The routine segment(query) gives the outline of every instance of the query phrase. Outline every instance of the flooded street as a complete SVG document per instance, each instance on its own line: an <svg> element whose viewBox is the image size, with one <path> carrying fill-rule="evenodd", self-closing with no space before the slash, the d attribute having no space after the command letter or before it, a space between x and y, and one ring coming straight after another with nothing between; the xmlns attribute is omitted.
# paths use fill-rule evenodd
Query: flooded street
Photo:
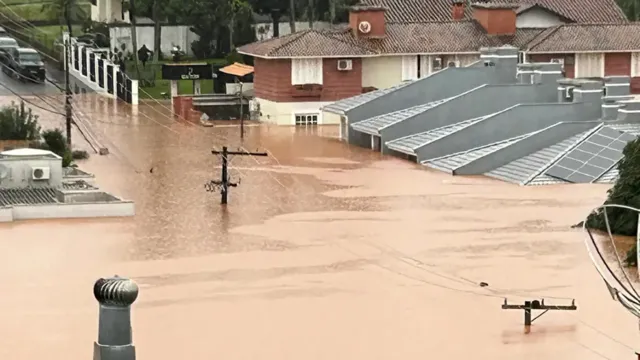
<svg viewBox="0 0 640 360"><path fill-rule="evenodd" d="M139 359L311 360L474 359L633 359L640 348L638 321L611 298L588 258L581 231L570 228L604 200L608 185L521 187L481 177L456 177L337 142L337 128L323 126L316 131L264 125L247 127L243 144L237 126L201 127L171 120L167 105L142 105L132 117L128 106L86 96L78 106L112 154L83 161L79 167L95 174L99 187L136 203L135 218L14 222L0 225L1 316L1 359L89 359L97 333L97 304L91 290L96 278L116 274L133 278L140 286L140 295L133 307L134 342ZM219 192L206 193L204 183L220 177L220 159L210 151L224 145L269 152L269 157L232 156L230 178L240 185L230 190L229 206L221 208ZM576 297L577 312L551 311L534 322L530 335L523 332L523 310L501 310L505 296L512 304L544 297L547 304L567 305ZM62 127L62 120L43 114L43 123Z"/></svg>

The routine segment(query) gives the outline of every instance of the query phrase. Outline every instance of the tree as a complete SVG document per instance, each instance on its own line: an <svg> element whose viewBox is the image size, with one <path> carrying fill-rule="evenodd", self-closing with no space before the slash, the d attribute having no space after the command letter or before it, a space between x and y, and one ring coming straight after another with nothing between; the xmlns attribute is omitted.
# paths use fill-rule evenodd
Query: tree
<svg viewBox="0 0 640 360"><path fill-rule="evenodd" d="M228 0L227 4L229 16L228 15L229 21L227 25L229 33L229 48L231 53L235 50L234 37L236 22L239 16L246 15L244 16L250 15L252 10L251 7L246 0Z"/></svg>
<svg viewBox="0 0 640 360"><path fill-rule="evenodd" d="M619 177L615 184L608 192L608 196L605 204L625 205L640 209L640 137L626 145L623 151L623 157L618 165ZM638 222L638 214L629 210L618 208L608 208L606 214L612 233L616 235L632 236L636 235ZM603 211L589 215L586 226L591 229L607 231L606 223ZM627 264L633 264L637 262L635 247L627 253Z"/></svg>
<svg viewBox="0 0 640 360"><path fill-rule="evenodd" d="M32 113L31 108L25 110L24 102L21 102L19 106L13 102L8 106L3 106L0 110L0 140L38 140L40 136L40 127L38 123L38 116Z"/></svg>
<svg viewBox="0 0 640 360"><path fill-rule="evenodd" d="M137 42L137 24L136 17L137 15L135 5L135 0L129 0L129 5L128 7L129 11L129 15L131 27L131 35L133 51L132 50L134 61L134 65L137 77L135 79L141 79L141 75L140 71L139 60L137 54L138 49Z"/></svg>
<svg viewBox="0 0 640 360"><path fill-rule="evenodd" d="M73 36L72 25L74 23L80 22L87 18L86 14L81 6L79 0L53 0L53 1L44 3L42 6L42 11L48 14L53 18L60 20L60 24L65 24L70 36Z"/></svg>
<svg viewBox="0 0 640 360"><path fill-rule="evenodd" d="M617 0L618 4L625 14L630 21L636 21L640 20L640 0Z"/></svg>
<svg viewBox="0 0 640 360"><path fill-rule="evenodd" d="M255 11L260 14L266 14L270 15L272 19L273 33L273 37L279 37L279 25L282 14L286 14L290 9L290 0L250 0L250 4Z"/></svg>
<svg viewBox="0 0 640 360"><path fill-rule="evenodd" d="M295 13L296 9L295 4L295 0L290 0L289 5L289 20L291 33L297 32L296 31L296 18Z"/></svg>

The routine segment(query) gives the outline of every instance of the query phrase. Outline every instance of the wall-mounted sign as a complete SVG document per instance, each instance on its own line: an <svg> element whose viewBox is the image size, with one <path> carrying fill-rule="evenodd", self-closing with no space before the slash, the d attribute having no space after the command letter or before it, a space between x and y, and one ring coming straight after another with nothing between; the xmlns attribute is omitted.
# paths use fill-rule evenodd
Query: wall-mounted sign
<svg viewBox="0 0 640 360"><path fill-rule="evenodd" d="M192 80L213 79L216 77L210 64L204 63L170 63L162 65L162 79L171 80Z"/></svg>

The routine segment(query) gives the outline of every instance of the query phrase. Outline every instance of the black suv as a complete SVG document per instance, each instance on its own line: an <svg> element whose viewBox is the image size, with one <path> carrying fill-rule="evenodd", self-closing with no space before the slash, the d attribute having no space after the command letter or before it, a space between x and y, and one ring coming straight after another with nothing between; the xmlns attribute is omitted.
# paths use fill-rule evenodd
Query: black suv
<svg viewBox="0 0 640 360"><path fill-rule="evenodd" d="M12 50L18 48L19 46L16 40L12 38L8 37L3 37L0 33L0 60L3 64L7 64L9 55Z"/></svg>
<svg viewBox="0 0 640 360"><path fill-rule="evenodd" d="M44 63L41 58L39 53L35 49L27 48L14 48L10 53L9 62L8 66L3 66L3 71L23 81L28 80L36 82L44 83L45 79L45 70Z"/></svg>

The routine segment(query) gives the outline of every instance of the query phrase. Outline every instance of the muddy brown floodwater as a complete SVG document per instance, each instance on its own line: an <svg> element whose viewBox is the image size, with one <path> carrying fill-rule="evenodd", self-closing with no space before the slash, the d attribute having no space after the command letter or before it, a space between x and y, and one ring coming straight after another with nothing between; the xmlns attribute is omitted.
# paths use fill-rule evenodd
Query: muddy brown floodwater
<svg viewBox="0 0 640 360"><path fill-rule="evenodd" d="M240 145L238 126L203 128L172 121L165 106L142 105L132 117L129 108L87 96L78 106L110 148L112 155L88 159L81 167L96 174L100 187L136 202L135 218L19 222L0 226L0 303L2 310L0 359L89 359L97 332L97 305L91 290L96 278L115 274L132 277L142 287L133 312L134 339L139 359L239 360L390 359L632 359L640 344L638 321L611 299L587 256L581 231L569 229L604 199L607 185L520 187L481 177L454 177L397 159L382 156L334 141L337 129L323 126L316 131L263 125L248 127L244 148L269 150L270 158L233 157L231 176L241 184L231 190L229 207L221 208L218 194L204 192L203 183L219 176L219 160L209 152L214 147ZM553 297L577 298L578 312L550 312L535 322L530 335L523 334L523 312L500 310L504 296L514 303L544 295L550 305L571 302Z"/></svg>

